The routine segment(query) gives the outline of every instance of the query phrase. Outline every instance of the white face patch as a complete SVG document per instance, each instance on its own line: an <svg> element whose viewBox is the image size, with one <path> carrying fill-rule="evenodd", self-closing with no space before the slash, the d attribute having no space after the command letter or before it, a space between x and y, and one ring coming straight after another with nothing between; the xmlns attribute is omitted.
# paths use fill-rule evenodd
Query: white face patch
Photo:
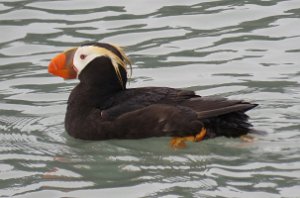
<svg viewBox="0 0 300 198"><path fill-rule="evenodd" d="M105 55L103 54L95 53L95 49L94 51L95 46L82 46L77 49L74 55L73 62L73 64L77 71L77 78L83 69L92 61L97 57L100 57Z"/></svg>

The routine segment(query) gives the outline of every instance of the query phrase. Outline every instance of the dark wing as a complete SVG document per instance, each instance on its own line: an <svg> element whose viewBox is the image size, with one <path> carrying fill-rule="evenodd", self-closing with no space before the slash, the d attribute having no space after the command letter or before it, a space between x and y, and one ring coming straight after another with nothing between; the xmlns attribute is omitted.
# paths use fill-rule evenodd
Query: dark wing
<svg viewBox="0 0 300 198"><path fill-rule="evenodd" d="M105 111L110 118L116 118L124 113L136 110L154 104L180 105L181 106L188 107L197 112L199 119L204 119L218 116L226 114L233 112L244 112L249 110L258 105L253 104L239 100L229 100L225 98L207 96L209 97L202 97L196 94L192 91L176 89L164 87L147 87L143 88L130 89L120 93L116 95L109 99L110 103L110 107L106 108Z"/></svg>
<svg viewBox="0 0 300 198"><path fill-rule="evenodd" d="M193 135L200 132L204 124L197 118L197 114L189 108L178 106L172 106L165 104L154 104L129 112L125 113L118 117L113 121L114 131L118 131L121 132L119 138L141 138L159 136L182 136Z"/></svg>
<svg viewBox="0 0 300 198"><path fill-rule="evenodd" d="M130 89L110 98L110 107L101 110L104 120L112 121L116 131L123 130L121 134L120 138L141 138L155 136L163 136L167 135L176 136L184 136L197 134L203 126L207 128L209 137L222 136L234 137L239 136L248 132L251 125L248 122L248 116L243 113L257 105L237 100L229 100L224 98L210 97L202 97L198 96L192 91L187 91L169 88L153 87L147 88L142 88Z"/></svg>
<svg viewBox="0 0 300 198"><path fill-rule="evenodd" d="M213 117L215 117L234 112L245 112L257 106L257 104L252 104L248 102L245 102L241 100L229 100L225 98L207 96L209 97L204 97L192 98L188 100L186 100L180 105L183 105L191 108L197 112L199 120L200 119L205 119Z"/></svg>
<svg viewBox="0 0 300 198"><path fill-rule="evenodd" d="M108 99L108 103L102 107L103 113L108 119L114 119L122 115L122 114L137 110L146 107L150 105L158 104L177 105L181 104L184 100L190 99L194 97L199 97L192 91L183 90L164 87L146 87L144 88L140 88L128 89L115 95Z"/></svg>

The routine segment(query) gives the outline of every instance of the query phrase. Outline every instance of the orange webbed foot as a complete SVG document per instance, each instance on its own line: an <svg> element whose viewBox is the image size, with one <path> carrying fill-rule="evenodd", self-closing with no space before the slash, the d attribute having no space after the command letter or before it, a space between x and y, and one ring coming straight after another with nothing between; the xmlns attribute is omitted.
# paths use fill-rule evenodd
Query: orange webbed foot
<svg viewBox="0 0 300 198"><path fill-rule="evenodd" d="M196 134L195 139L196 142L198 142L202 140L203 140L203 139L207 133L206 127L205 129L204 126L198 134Z"/></svg>
<svg viewBox="0 0 300 198"><path fill-rule="evenodd" d="M181 149L186 147L185 138L186 137L173 137L170 142L170 144L171 148L176 149Z"/></svg>
<svg viewBox="0 0 300 198"><path fill-rule="evenodd" d="M184 142L188 141L193 142L198 142L202 140L205 136L207 132L205 128L202 128L200 132L194 136L177 137L173 137L170 142L170 146L174 149L181 149L186 147L186 143Z"/></svg>

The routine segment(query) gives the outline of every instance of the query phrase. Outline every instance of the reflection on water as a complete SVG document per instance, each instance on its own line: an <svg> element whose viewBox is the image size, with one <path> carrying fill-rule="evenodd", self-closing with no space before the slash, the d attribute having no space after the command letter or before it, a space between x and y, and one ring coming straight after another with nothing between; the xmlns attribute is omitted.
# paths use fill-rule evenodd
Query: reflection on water
<svg viewBox="0 0 300 198"><path fill-rule="evenodd" d="M299 153L300 81L299 53L300 37L300 5L297 0L283 1L205 1L193 0L184 3L180 1L135 1L118 2L118 6L108 1L65 1L4 0L0 2L0 99L0 197L108 197L288 197L298 197L300 193L300 157ZM255 142L248 144L237 139L220 138L190 145L187 149L174 151L168 147L168 138L152 138L138 141L130 140L116 140L96 142L89 142L72 139L65 133L63 124L67 97L77 81L67 81L47 75L48 60L58 52L86 41L97 41L117 43L126 47L126 51L134 62L134 69L130 87L147 86L169 86L193 90L202 95L219 95L237 99L246 99L261 104L258 108L250 112L252 122L256 128L267 132L265 136L256 136Z"/></svg>

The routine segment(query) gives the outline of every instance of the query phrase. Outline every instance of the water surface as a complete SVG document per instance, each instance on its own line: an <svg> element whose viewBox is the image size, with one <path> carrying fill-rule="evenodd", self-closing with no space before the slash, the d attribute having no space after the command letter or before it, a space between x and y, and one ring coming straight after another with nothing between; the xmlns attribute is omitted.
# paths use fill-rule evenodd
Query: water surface
<svg viewBox="0 0 300 198"><path fill-rule="evenodd" d="M145 1L141 0L119 1L116 5L110 1L95 1L66 0L50 1L24 0L1 0L0 5L0 192L0 197L166 197L295 197L300 196L300 85L300 4L299 0L243 1L191 0L187 2L177 1ZM150 86L168 86L193 90L202 95L217 95L235 99L244 99L261 105L250 112L251 121L256 128L267 133L263 136L255 136L255 142L247 143L237 139L218 138L195 144L189 144L187 149L174 151L168 147L169 138L153 138L142 140L116 140L93 142L76 140L68 136L64 129L64 117L68 95L78 80L67 81L51 76L47 72L48 62L56 53L88 41L110 42L124 46L133 63L134 71L129 87Z"/></svg>

